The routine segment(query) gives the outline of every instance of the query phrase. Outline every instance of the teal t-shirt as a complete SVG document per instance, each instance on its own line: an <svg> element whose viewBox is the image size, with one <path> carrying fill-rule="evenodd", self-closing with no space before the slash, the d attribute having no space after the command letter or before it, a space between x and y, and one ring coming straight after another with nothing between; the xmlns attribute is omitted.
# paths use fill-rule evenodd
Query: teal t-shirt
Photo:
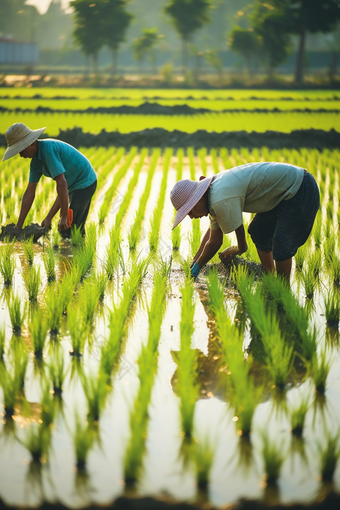
<svg viewBox="0 0 340 510"><path fill-rule="evenodd" d="M42 140L38 140L38 150L32 159L30 165L29 183L37 183L40 179L42 175L55 179L59 175L64 174L68 187L69 194L74 190L87 188L97 180L96 174L90 162L85 156L72 146L62 141L51 139L46 139Z"/></svg>

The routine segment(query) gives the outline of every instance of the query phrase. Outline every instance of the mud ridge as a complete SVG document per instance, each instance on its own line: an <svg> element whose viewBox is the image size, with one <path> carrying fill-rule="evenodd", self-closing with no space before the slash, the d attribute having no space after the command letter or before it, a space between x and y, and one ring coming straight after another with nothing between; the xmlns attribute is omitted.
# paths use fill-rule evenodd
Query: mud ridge
<svg viewBox="0 0 340 510"><path fill-rule="evenodd" d="M224 147L229 149L236 148L260 148L264 146L274 149L284 149L314 148L320 150L327 148L340 148L340 133L334 130L327 131L311 129L307 130L296 130L289 133L283 133L276 131L267 131L263 133L256 132L236 131L218 133L199 130L194 133L188 133L177 130L169 131L162 128L147 129L140 131L123 134L117 131L108 132L104 129L98 134L83 132L82 128L76 128L65 130L60 130L59 135L54 138L64 141L78 148L80 147L119 146L127 148L134 146L139 148L148 147L161 147L186 148L191 147L198 149L204 147L209 149ZM0 134L0 146L7 147L4 134ZM42 138L49 138L46 133Z"/></svg>
<svg viewBox="0 0 340 510"><path fill-rule="evenodd" d="M246 113L250 115L259 113L266 114L275 113L279 114L283 113L328 114L340 113L340 109L313 109L307 108L301 109L297 108L289 109L281 109L277 108L267 109L244 109L240 108L236 109L225 109L221 110L202 108L194 108L184 104L168 106L155 103L146 102L138 106L133 106L125 105L114 107L90 107L86 109L63 109L40 106L34 109L26 108L14 108L0 107L0 113L17 112L15 113L58 114L62 113L73 114L100 114L123 115L164 115L173 116L186 115L190 116L204 114Z"/></svg>
<svg viewBox="0 0 340 510"><path fill-rule="evenodd" d="M143 96L140 98L146 101L155 100L173 100L184 101L188 100L193 101L211 100L218 101L275 101L292 101L296 102L305 101L309 101L313 102L318 101L340 101L340 97L336 96L324 98L320 97L312 98L308 97L301 97L297 98L293 97L279 97L274 99L269 97L263 97L253 96L241 98L236 98L232 96L226 97L190 96L173 97L165 96ZM37 100L37 99L46 101L53 100L79 100L79 97L75 96L63 96L59 95L48 97L40 94L36 94L32 96L14 95L16 96L6 95L0 95L0 99L31 100ZM97 96L90 96L83 99L94 100L129 100L133 100L136 98L129 96L113 96L109 97Z"/></svg>

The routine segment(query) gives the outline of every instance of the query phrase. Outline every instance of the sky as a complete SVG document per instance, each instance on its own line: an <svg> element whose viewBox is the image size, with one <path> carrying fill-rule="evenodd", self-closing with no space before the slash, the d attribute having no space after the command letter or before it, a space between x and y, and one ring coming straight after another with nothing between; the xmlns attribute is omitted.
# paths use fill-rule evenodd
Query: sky
<svg viewBox="0 0 340 510"><path fill-rule="evenodd" d="M41 14L45 13L48 8L50 3L51 3L51 0L27 0L27 2L26 3L30 5L35 5ZM62 5L65 9L68 6L69 0L61 0Z"/></svg>

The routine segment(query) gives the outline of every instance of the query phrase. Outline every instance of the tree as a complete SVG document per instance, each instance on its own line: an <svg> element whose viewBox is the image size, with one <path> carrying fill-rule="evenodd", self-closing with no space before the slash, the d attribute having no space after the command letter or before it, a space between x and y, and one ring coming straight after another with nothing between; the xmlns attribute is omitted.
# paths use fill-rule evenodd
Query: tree
<svg viewBox="0 0 340 510"><path fill-rule="evenodd" d="M223 72L223 64L221 59L217 51L211 50L209 50L205 52L205 58L207 63L216 70L217 73L220 81L222 80Z"/></svg>
<svg viewBox="0 0 340 510"><path fill-rule="evenodd" d="M162 36L161 34L158 34L157 28L152 28L150 29L143 29L141 37L134 40L133 45L133 49L135 57L139 62L143 61L147 54L149 54L152 64L154 64L155 59L153 50L155 46L158 41Z"/></svg>
<svg viewBox="0 0 340 510"><path fill-rule="evenodd" d="M251 74L255 63L259 59L261 46L260 40L258 36L252 28L245 29L238 26L235 26L231 32L228 44L231 50L234 51L240 55L245 59L250 75Z"/></svg>
<svg viewBox="0 0 340 510"><path fill-rule="evenodd" d="M291 41L286 29L285 21L281 11L268 4L263 4L261 1L256 4L253 12L250 16L251 25L255 33L259 40L260 46L260 54L261 58L268 70L270 76L272 75L275 68L286 60L291 48Z"/></svg>
<svg viewBox="0 0 340 510"><path fill-rule="evenodd" d="M164 12L171 18L172 23L182 39L182 66L185 71L187 68L187 57L188 51L187 46L191 39L194 32L210 21L209 10L211 5L210 0L170 0L165 7Z"/></svg>
<svg viewBox="0 0 340 510"><path fill-rule="evenodd" d="M81 47L84 55L92 57L94 71L97 76L98 72L98 54L105 42L105 36L102 25L103 13L103 7L105 4L105 0L71 0L70 5L73 7L75 16L75 28L73 33L76 43Z"/></svg>
<svg viewBox="0 0 340 510"><path fill-rule="evenodd" d="M279 10L288 33L293 34L298 36L299 40L295 74L295 81L300 84L303 80L304 71L305 43L307 33L316 33L320 32L325 33L332 31L340 18L340 0L268 0L268 3L272 5Z"/></svg>
<svg viewBox="0 0 340 510"><path fill-rule="evenodd" d="M117 63L117 57L120 44L125 40L126 31L130 24L134 16L125 9L129 1L125 0L104 0L102 24L103 33L106 45L112 50L112 63L113 61L112 72L114 73Z"/></svg>

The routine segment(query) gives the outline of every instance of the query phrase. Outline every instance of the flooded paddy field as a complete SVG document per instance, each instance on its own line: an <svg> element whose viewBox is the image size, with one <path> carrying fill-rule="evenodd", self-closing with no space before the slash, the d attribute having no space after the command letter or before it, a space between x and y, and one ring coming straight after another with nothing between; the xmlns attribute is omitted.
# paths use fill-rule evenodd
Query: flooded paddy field
<svg viewBox="0 0 340 510"><path fill-rule="evenodd" d="M220 508L245 498L277 504L308 503L324 498L329 491L340 492L340 364L338 323L340 311L339 192L340 150L233 150L133 149L100 147L82 150L98 173L98 187L90 213L85 240L74 234L70 242L61 240L55 228L37 243L4 241L0 246L1 296L0 331L0 402L3 406L0 427L0 498L8 505L39 506L43 501L58 502L75 509L92 503L109 504L120 496L149 496ZM306 168L315 176L320 188L322 205L309 240L295 257L291 291L273 277L254 278L242 270L227 272L220 268L218 255L194 282L187 275L188 266L209 224L208 220L185 220L178 229L171 231L174 213L168 194L178 179L208 176L248 161L285 161ZM28 173L28 164L16 157L3 164L1 186L2 224L16 222ZM35 206L26 223L40 223L54 200L55 184L49 179L38 184ZM245 258L258 263L255 247L249 239ZM222 250L235 243L233 236L226 236Z"/></svg>

